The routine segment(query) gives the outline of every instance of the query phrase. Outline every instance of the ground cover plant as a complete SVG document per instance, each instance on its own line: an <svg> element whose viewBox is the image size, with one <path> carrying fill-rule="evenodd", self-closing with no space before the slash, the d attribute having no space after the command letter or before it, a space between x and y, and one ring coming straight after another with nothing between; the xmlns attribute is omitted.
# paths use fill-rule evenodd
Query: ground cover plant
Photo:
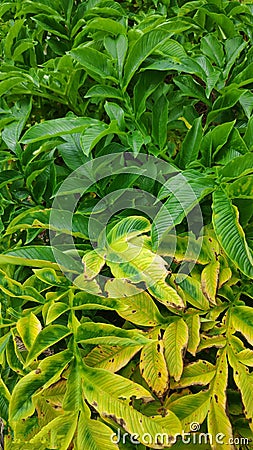
<svg viewBox="0 0 253 450"><path fill-rule="evenodd" d="M0 412L2 436L6 450L52 449L79 450L172 448L177 449L253 449L253 347L253 219L253 50L253 5L250 1L196 0L75 1L71 0L2 0L0 4L0 124L1 130L0 153L0 297Z"/></svg>

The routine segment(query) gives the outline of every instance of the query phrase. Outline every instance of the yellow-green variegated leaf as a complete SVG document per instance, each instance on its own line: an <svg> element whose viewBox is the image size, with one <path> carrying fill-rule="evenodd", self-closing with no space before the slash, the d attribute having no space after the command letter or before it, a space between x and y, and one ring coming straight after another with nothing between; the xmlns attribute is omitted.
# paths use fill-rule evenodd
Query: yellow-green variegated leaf
<svg viewBox="0 0 253 450"><path fill-rule="evenodd" d="M111 372L116 372L126 365L142 347L141 345L123 347L116 345L111 346L105 345L99 345L92 350L84 359L86 364L92 367L96 367L105 369Z"/></svg>
<svg viewBox="0 0 253 450"><path fill-rule="evenodd" d="M242 177L238 179L232 183L226 185L226 189L230 198L244 198L248 199L252 198L253 200L253 175L248 175Z"/></svg>
<svg viewBox="0 0 253 450"><path fill-rule="evenodd" d="M215 375L215 368L212 364L207 361L203 360L199 360L190 364L185 367L181 378L179 382L171 380L171 388L173 389L177 388L181 388L193 385L205 385L209 384L212 379Z"/></svg>
<svg viewBox="0 0 253 450"><path fill-rule="evenodd" d="M218 284L219 276L220 264L218 260L210 262L208 265L206 265L201 274L201 283L203 292L208 299L211 303L216 304L216 293Z"/></svg>
<svg viewBox="0 0 253 450"><path fill-rule="evenodd" d="M237 331L241 332L251 345L253 345L253 311L252 307L244 306L236 306L231 309L231 316L232 324L236 331Z"/></svg>
<svg viewBox="0 0 253 450"><path fill-rule="evenodd" d="M249 349L245 349L236 354L237 359L243 364L250 367L253 367L253 351Z"/></svg>
<svg viewBox="0 0 253 450"><path fill-rule="evenodd" d="M183 236L177 236L173 234L167 234L162 238L158 248L157 253L162 256L169 256L173 258L178 263L184 261L189 261L196 262L203 265L208 264L211 258L209 248L207 252L206 249L203 245L203 238L196 239L193 235Z"/></svg>
<svg viewBox="0 0 253 450"><path fill-rule="evenodd" d="M82 385L83 381L82 376L82 369L81 371L82 363L79 355L72 360L68 371L68 375L66 385L66 389L64 397L62 404L64 411L78 411L81 409L83 401L82 398Z"/></svg>
<svg viewBox="0 0 253 450"><path fill-rule="evenodd" d="M195 307L202 310L207 310L209 307L209 303L202 291L200 282L196 279L190 276L187 276L187 277L183 274L177 274L175 278L175 284L177 285L178 283L179 288L183 290L185 299L186 301Z"/></svg>
<svg viewBox="0 0 253 450"><path fill-rule="evenodd" d="M140 371L142 376L145 380L147 384L154 394L158 397L162 397L168 389L169 385L169 378L168 371L164 355L164 345L163 340L161 340L160 330L155 330L152 334L152 338L157 340L145 345L142 350L140 356Z"/></svg>
<svg viewBox="0 0 253 450"><path fill-rule="evenodd" d="M232 269L231 271L230 267L225 267L220 270L218 284L218 289L219 289L227 282L231 279L232 275Z"/></svg>
<svg viewBox="0 0 253 450"><path fill-rule="evenodd" d="M33 397L41 388L45 389L50 385L58 381L62 372L73 356L71 351L67 350L48 357L41 361L37 369L32 371L19 380L20 381L16 384L12 393L10 404L10 422L14 424L22 419L24 419L33 414L35 407L33 401Z"/></svg>
<svg viewBox="0 0 253 450"><path fill-rule="evenodd" d="M192 314L185 316L185 320L188 327L189 337L187 346L187 350L194 356L195 356L200 342L200 316L197 314Z"/></svg>
<svg viewBox="0 0 253 450"><path fill-rule="evenodd" d="M58 448L62 450L68 450L71 442L74 436L76 430L78 417L78 412L66 412L63 414L56 418L51 421L45 426L31 439L30 443L35 444L41 443L42 444L46 444L50 448Z"/></svg>
<svg viewBox="0 0 253 450"><path fill-rule="evenodd" d="M0 380L0 408L1 418L5 421L7 422L8 420L8 416L9 404L11 396L9 391L1 377Z"/></svg>
<svg viewBox="0 0 253 450"><path fill-rule="evenodd" d="M192 431L190 427L191 423L196 423L201 424L205 419L209 410L211 394L209 390L205 391L201 391L196 394L185 395L173 401L169 405L169 409L176 414L181 421L183 429L187 432Z"/></svg>
<svg viewBox="0 0 253 450"><path fill-rule="evenodd" d="M155 448L155 438L158 433L165 433L172 438L176 433L180 433L182 429L179 419L171 412L165 417L158 416L150 417L146 416L134 409L129 400L134 396L146 402L153 400L149 392L141 386L123 377L109 372L102 369L93 369L86 367L84 369L84 383L83 388L84 394L87 400L100 414L105 421L124 430L130 434L138 434L141 443L145 444L144 439L145 432L150 434L152 438L151 448Z"/></svg>
<svg viewBox="0 0 253 450"><path fill-rule="evenodd" d="M164 319L160 313L159 310L154 301L148 293L139 289L134 285L122 279L111 279L113 280L108 280L105 286L105 289L108 293L108 297L117 298L117 305L115 308L120 316L129 321L142 326L155 326L164 322Z"/></svg>
<svg viewBox="0 0 253 450"><path fill-rule="evenodd" d="M26 316L19 319L16 326L19 334L25 346L28 350L30 350L42 328L41 324L38 318L32 313L30 313L30 314Z"/></svg>
<svg viewBox="0 0 253 450"><path fill-rule="evenodd" d="M246 240L244 231L239 222L239 213L237 208L232 203L225 191L220 189L213 192L213 224L217 239L227 255L240 270L248 277L253 278L253 258L251 249L250 249Z"/></svg>
<svg viewBox="0 0 253 450"><path fill-rule="evenodd" d="M105 263L105 259L104 256L97 251L93 250L86 253L85 254L82 260L84 265L84 279L87 280L91 280L97 276L103 267Z"/></svg>
<svg viewBox="0 0 253 450"><path fill-rule="evenodd" d="M183 355L188 342L188 328L186 324L183 319L179 319L172 323L166 328L163 339L164 343L165 351L165 357L169 373L171 377L174 377L175 381L179 381L181 377L183 370Z"/></svg>
<svg viewBox="0 0 253 450"><path fill-rule="evenodd" d="M26 363L26 367L30 365L40 354L51 346L68 336L71 332L68 328L62 325L54 324L56 325L50 325L40 331L33 343L27 357Z"/></svg>
<svg viewBox="0 0 253 450"><path fill-rule="evenodd" d="M150 340L145 334L140 331L136 329L132 330L126 330L115 326L110 324L89 322L87 322L80 325L77 330L76 337L76 342L83 342L92 344L119 345L123 347L134 346L141 345L142 346L150 342Z"/></svg>
<svg viewBox="0 0 253 450"><path fill-rule="evenodd" d="M218 358L216 368L216 374L214 378L211 383L211 396L210 409L207 422L208 424L208 431L212 436L216 436L220 433L224 433L224 438L223 442L213 442L213 448L218 450L222 450L227 448L227 440L231 439L231 443L233 438L232 427L229 419L226 412L227 405L227 401L226 392L228 380L228 369L227 356L226 349L221 349L218 354Z"/></svg>
<svg viewBox="0 0 253 450"><path fill-rule="evenodd" d="M100 421L91 419L83 412L81 412L79 418L78 422L76 443L75 450L115 450L119 449L115 438L115 442L113 442L113 430Z"/></svg>
<svg viewBox="0 0 253 450"><path fill-rule="evenodd" d="M159 280L154 284L148 287L148 291L161 303L167 306L168 307L170 307L178 309L182 309L186 306L185 305L182 299L175 289L169 285L163 280Z"/></svg>
<svg viewBox="0 0 253 450"><path fill-rule="evenodd" d="M202 335L199 346L197 351L199 352L207 348L214 347L221 348L225 346L226 344L226 338L221 335L208 337L210 336L208 336Z"/></svg>
<svg viewBox="0 0 253 450"><path fill-rule="evenodd" d="M91 293L95 295L99 295L102 294L101 288L95 279L91 280L87 280L84 278L84 274L80 274L82 275L77 276L74 281L74 285L75 285L80 289L85 291L86 292Z"/></svg>
<svg viewBox="0 0 253 450"><path fill-rule="evenodd" d="M55 320L67 311L69 310L69 306L65 303L57 301L57 302L52 301L52 302L49 306L46 312L46 319L45 321L47 326L49 324Z"/></svg>
<svg viewBox="0 0 253 450"><path fill-rule="evenodd" d="M144 282L146 285L150 293L155 296L156 299L168 306L179 308L183 308L184 305L183 301L176 291L165 282L168 272L166 268L166 261L158 255L155 254L145 247L140 248L130 243L128 243L127 249L118 250L118 252L110 253L107 256L107 264L110 268L114 277L128 280L134 283Z"/></svg>
<svg viewBox="0 0 253 450"><path fill-rule="evenodd" d="M244 413L249 422L249 426L253 432L253 400L252 391L253 379L252 374L249 373L249 369L243 364L238 361L237 357L230 347L228 351L229 362L233 369L233 374L234 380L237 386L240 391L244 408Z"/></svg>
<svg viewBox="0 0 253 450"><path fill-rule="evenodd" d="M114 226L110 231L107 236L107 242L112 248L117 247L120 242L124 242L130 240L130 239L138 236L143 233L150 231L151 226L149 221L147 218L140 216L131 216L123 219Z"/></svg>

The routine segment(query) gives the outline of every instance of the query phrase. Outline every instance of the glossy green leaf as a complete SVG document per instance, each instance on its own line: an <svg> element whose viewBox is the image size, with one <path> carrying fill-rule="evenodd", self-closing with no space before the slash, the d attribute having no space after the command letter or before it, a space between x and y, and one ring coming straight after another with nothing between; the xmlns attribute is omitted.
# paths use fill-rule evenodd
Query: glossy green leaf
<svg viewBox="0 0 253 450"><path fill-rule="evenodd" d="M253 277L253 258L252 253L247 243L244 232L239 222L239 218L238 209L232 205L231 201L223 190L219 189L213 193L213 224L217 238L225 252L238 268L248 277Z"/></svg>

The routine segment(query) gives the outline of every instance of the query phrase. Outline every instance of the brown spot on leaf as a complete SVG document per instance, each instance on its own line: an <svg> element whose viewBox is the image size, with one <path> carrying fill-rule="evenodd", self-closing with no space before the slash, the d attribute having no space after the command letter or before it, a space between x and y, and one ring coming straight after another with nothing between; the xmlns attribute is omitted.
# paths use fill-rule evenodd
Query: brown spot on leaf
<svg viewBox="0 0 253 450"><path fill-rule="evenodd" d="M39 368L38 367L35 371L35 374L40 374L41 373L41 369Z"/></svg>
<svg viewBox="0 0 253 450"><path fill-rule="evenodd" d="M160 352L160 344L158 342L157 347L157 351Z"/></svg>

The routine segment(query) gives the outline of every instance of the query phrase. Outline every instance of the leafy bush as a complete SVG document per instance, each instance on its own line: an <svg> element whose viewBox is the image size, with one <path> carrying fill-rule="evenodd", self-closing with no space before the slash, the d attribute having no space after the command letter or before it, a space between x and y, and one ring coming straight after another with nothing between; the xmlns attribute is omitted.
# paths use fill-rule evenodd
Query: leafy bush
<svg viewBox="0 0 253 450"><path fill-rule="evenodd" d="M220 0L106 1L40 0L2 1L0 6L1 58L0 87L1 100L0 199L1 264L0 413L5 429L5 449L85 449L184 448L184 433L190 432L190 449L251 448L253 411L252 389L253 341L252 279L253 275L253 98L252 3Z"/></svg>

